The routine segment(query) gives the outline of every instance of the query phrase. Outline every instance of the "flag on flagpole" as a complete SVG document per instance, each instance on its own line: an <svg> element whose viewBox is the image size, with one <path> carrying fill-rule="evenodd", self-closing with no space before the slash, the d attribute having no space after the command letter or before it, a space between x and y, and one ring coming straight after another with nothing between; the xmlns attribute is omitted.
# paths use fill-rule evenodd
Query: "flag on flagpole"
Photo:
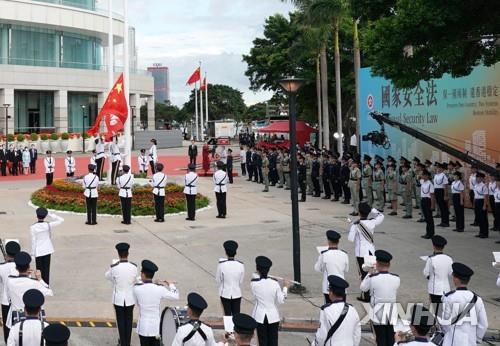
<svg viewBox="0 0 500 346"><path fill-rule="evenodd" d="M206 91L206 85L207 81L206 77L205 77L200 88L201 91Z"/></svg>
<svg viewBox="0 0 500 346"><path fill-rule="evenodd" d="M188 80L186 84L186 85L190 85L194 84L199 81L201 80L201 70L199 66L193 73Z"/></svg>
<svg viewBox="0 0 500 346"><path fill-rule="evenodd" d="M123 78L123 74L121 74L110 91L106 100L102 108L97 117L94 125L88 132L91 136L99 133L101 121L104 120L108 132L104 133L106 140L109 140L125 127L124 125L128 117L128 107L125 95L125 90Z"/></svg>

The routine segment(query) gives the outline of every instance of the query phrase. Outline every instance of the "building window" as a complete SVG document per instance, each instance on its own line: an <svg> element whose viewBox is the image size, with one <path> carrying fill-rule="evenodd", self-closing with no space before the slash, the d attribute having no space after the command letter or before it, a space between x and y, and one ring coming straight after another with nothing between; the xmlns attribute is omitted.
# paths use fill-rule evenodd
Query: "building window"
<svg viewBox="0 0 500 346"><path fill-rule="evenodd" d="M98 95L95 93L84 93L68 92L68 131L81 133L84 129L87 130L94 125L98 110ZM85 110L82 110L82 105L85 105Z"/></svg>
<svg viewBox="0 0 500 346"><path fill-rule="evenodd" d="M101 66L101 45L100 40L90 38L76 34L71 33L63 33L62 40L62 61L61 66L63 67L85 69L91 69L98 70Z"/></svg>
<svg viewBox="0 0 500 346"><path fill-rule="evenodd" d="M55 4L68 6L80 8L88 10L95 10L96 8L96 1L94 0L38 0L36 1Z"/></svg>
<svg viewBox="0 0 500 346"><path fill-rule="evenodd" d="M12 25L11 30L9 64L18 65L43 66L57 66L58 56L58 42L56 32L52 30L40 28Z"/></svg>
<svg viewBox="0 0 500 346"><path fill-rule="evenodd" d="M51 91L33 91L17 90L14 92L15 118L15 133L27 133L54 132L54 93Z"/></svg>

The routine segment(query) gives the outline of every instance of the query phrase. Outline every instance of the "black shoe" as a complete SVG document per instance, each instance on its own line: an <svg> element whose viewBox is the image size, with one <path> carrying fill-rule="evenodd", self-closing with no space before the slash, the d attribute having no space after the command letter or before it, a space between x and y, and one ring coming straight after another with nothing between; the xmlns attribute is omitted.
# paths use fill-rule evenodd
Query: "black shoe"
<svg viewBox="0 0 500 346"><path fill-rule="evenodd" d="M436 225L439 227L449 227L449 224L439 223L441 224Z"/></svg>
<svg viewBox="0 0 500 346"><path fill-rule="evenodd" d="M424 223L425 221L425 219L421 218L420 219L416 221L419 223Z"/></svg>
<svg viewBox="0 0 500 346"><path fill-rule="evenodd" d="M348 201L343 201L342 204L350 204L350 202Z"/></svg>
<svg viewBox="0 0 500 346"><path fill-rule="evenodd" d="M477 238L480 238L481 236L482 235L478 234L474 236Z"/></svg>
<svg viewBox="0 0 500 346"><path fill-rule="evenodd" d="M322 196L320 194L316 194L312 196L315 197L317 198Z"/></svg>
<svg viewBox="0 0 500 346"><path fill-rule="evenodd" d="M420 209L420 207L418 206L413 207L416 209Z"/></svg>
<svg viewBox="0 0 500 346"><path fill-rule="evenodd" d="M269 190L268 189L264 189L264 190L261 191L263 192L269 192Z"/></svg>
<svg viewBox="0 0 500 346"><path fill-rule="evenodd" d="M497 241L494 243L499 244L500 244L500 241Z"/></svg>
<svg viewBox="0 0 500 346"><path fill-rule="evenodd" d="M357 297L357 300L363 302L368 303L366 302L370 302L370 300L368 300L362 297Z"/></svg>
<svg viewBox="0 0 500 346"><path fill-rule="evenodd" d="M340 199L336 198L331 201L335 202L340 201L338 200Z"/></svg>
<svg viewBox="0 0 500 346"><path fill-rule="evenodd" d="M434 218L442 218L440 217L442 216L437 214L432 217Z"/></svg>
<svg viewBox="0 0 500 346"><path fill-rule="evenodd" d="M484 239L488 238L488 236L484 235L480 235L479 238Z"/></svg>
<svg viewBox="0 0 500 346"><path fill-rule="evenodd" d="M488 230L492 231L496 231L497 230L493 227Z"/></svg>
<svg viewBox="0 0 500 346"><path fill-rule="evenodd" d="M359 214L360 213L353 212L348 215L354 216L358 216Z"/></svg>
<svg viewBox="0 0 500 346"><path fill-rule="evenodd" d="M469 225L471 226L478 226L480 225L476 223L472 223L472 224Z"/></svg>
<svg viewBox="0 0 500 346"><path fill-rule="evenodd" d="M462 229L457 229L456 231L460 233L463 233L465 231Z"/></svg>
<svg viewBox="0 0 500 346"><path fill-rule="evenodd" d="M84 223L87 225L93 225L91 223L87 221L87 222Z"/></svg>
<svg viewBox="0 0 500 346"><path fill-rule="evenodd" d="M95 223L91 223L91 225L97 225L97 222L93 222Z"/></svg>
<svg viewBox="0 0 500 346"><path fill-rule="evenodd" d="M221 215L217 215L216 218L222 218L222 216Z"/></svg>
<svg viewBox="0 0 500 346"><path fill-rule="evenodd" d="M329 199L332 197L328 196L324 196L324 197L321 198L323 199Z"/></svg>
<svg viewBox="0 0 500 346"><path fill-rule="evenodd" d="M393 216L397 215L397 212L393 211L387 215Z"/></svg>
<svg viewBox="0 0 500 346"><path fill-rule="evenodd" d="M290 188L285 188L285 190L290 190Z"/></svg>
<svg viewBox="0 0 500 346"><path fill-rule="evenodd" d="M277 186L277 188L284 188L282 187L284 186L281 185Z"/></svg>
<svg viewBox="0 0 500 346"><path fill-rule="evenodd" d="M430 239L433 237L426 235L422 235L421 238L426 239Z"/></svg>
<svg viewBox="0 0 500 346"><path fill-rule="evenodd" d="M406 219L410 219L413 217L409 215L406 215L401 218Z"/></svg>
<svg viewBox="0 0 500 346"><path fill-rule="evenodd" d="M305 199L301 199L301 200L298 201L300 202L306 202L306 200Z"/></svg>
<svg viewBox="0 0 500 346"><path fill-rule="evenodd" d="M456 217L453 217L449 220L452 222L456 222Z"/></svg>

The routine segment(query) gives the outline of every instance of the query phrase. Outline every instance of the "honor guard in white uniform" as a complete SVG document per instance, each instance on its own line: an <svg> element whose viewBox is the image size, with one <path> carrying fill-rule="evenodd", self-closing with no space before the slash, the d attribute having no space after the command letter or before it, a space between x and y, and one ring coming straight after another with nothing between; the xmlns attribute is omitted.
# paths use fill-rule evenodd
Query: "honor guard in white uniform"
<svg viewBox="0 0 500 346"><path fill-rule="evenodd" d="M46 327L43 331L42 335L45 342L45 346L68 346L68 341L70 337L70 332L69 328L64 325L56 323L53 323Z"/></svg>
<svg viewBox="0 0 500 346"><path fill-rule="evenodd" d="M131 223L132 195L132 188L134 184L134 176L130 172L130 168L127 164L122 167L123 173L117 180L117 184L119 188L119 194L121 205L123 219L121 223L126 225L130 225Z"/></svg>
<svg viewBox="0 0 500 346"><path fill-rule="evenodd" d="M67 155L65 159L65 164L66 176L69 177L74 177L74 176L76 169L76 161L74 157L72 156L72 152L73 151L69 150L67 151Z"/></svg>
<svg viewBox="0 0 500 346"><path fill-rule="evenodd" d="M386 251L382 250L375 251L376 261L376 270L370 270L370 274L364 278L360 286L361 291L366 292L370 291L370 304L372 308L372 312L371 317L376 337L376 342L377 346L385 346L394 344L394 328L389 319L392 314L384 314L388 311L393 312L393 309L397 309L396 303L397 301L397 294L400 284L400 279L398 275L389 272L390 262L392 259L392 255ZM392 304L388 307L386 304Z"/></svg>
<svg viewBox="0 0 500 346"><path fill-rule="evenodd" d="M431 239L435 232L435 228L434 221L431 208L432 200L434 197L435 191L434 186L430 179L430 173L428 170L424 169L421 174L421 179L419 180L420 186L420 200L422 217L426 224L426 234L420 237L427 239Z"/></svg>
<svg viewBox="0 0 500 346"><path fill-rule="evenodd" d="M187 298L188 304L188 315L190 319L189 323L179 327L173 342L171 346L216 346L212 328L200 321L199 319L204 310L208 307L207 303L203 297L196 293L190 293Z"/></svg>
<svg viewBox="0 0 500 346"><path fill-rule="evenodd" d="M152 174L155 174L157 171L157 167L156 165L158 161L157 150L157 143L156 139L151 139L151 141L150 141L152 144L149 150L148 156L148 160L150 165Z"/></svg>
<svg viewBox="0 0 500 346"><path fill-rule="evenodd" d="M227 258L220 259L217 267L215 280L217 284L219 293L225 316L233 316L240 312L241 299L242 295L240 286L243 282L245 270L243 263L235 259L236 253L237 253L238 243L232 240L227 240L223 245Z"/></svg>
<svg viewBox="0 0 500 346"><path fill-rule="evenodd" d="M162 172L164 167L162 163L156 163L156 171L150 181L150 184L153 188L153 192L155 207L155 213L156 217L154 221L157 222L164 222L164 211L165 191L165 187L167 183L167 176Z"/></svg>
<svg viewBox="0 0 500 346"><path fill-rule="evenodd" d="M224 170L224 163L221 161L217 161L217 171L213 174L214 190L216 196L218 213L217 218L226 218L227 209L226 205L227 185L229 180L227 174Z"/></svg>
<svg viewBox="0 0 500 346"><path fill-rule="evenodd" d="M7 295L7 280L10 275L19 275L15 267L14 258L16 254L20 252L20 244L14 241L10 241L5 244L6 259L5 257L6 262L0 264L0 287L2 288L1 301L3 331L4 333L4 341L6 344L9 334L9 329L6 325L7 317L9 311L10 305Z"/></svg>
<svg viewBox="0 0 500 346"><path fill-rule="evenodd" d="M47 186L51 185L53 181L56 162L55 158L52 157L52 154L50 150L46 152L46 156L44 160L45 171L46 177L46 184Z"/></svg>
<svg viewBox="0 0 500 346"><path fill-rule="evenodd" d="M350 285L342 278L335 275L331 275L327 278L329 286L329 303L321 307L320 316L320 325L317 331L315 339L311 344L313 346L332 346L336 345L349 346L359 346L361 338L361 328L359 316L355 308L345 302L346 296L346 289Z"/></svg>
<svg viewBox="0 0 500 346"><path fill-rule="evenodd" d="M268 258L264 256L258 256L256 259L256 268L258 277L251 279L251 290L255 304L252 312L252 316L258 324L257 329L257 333L260 346L278 346L278 333L280 317L276 304L283 304L286 299L288 291L288 285L287 281L282 289L277 281L268 277L269 271L272 265L272 261Z"/></svg>
<svg viewBox="0 0 500 346"><path fill-rule="evenodd" d="M105 146L102 139L100 138L99 138L95 140L96 146L96 157L95 161L96 169L96 173L101 181L103 177L103 172L105 160Z"/></svg>
<svg viewBox="0 0 500 346"><path fill-rule="evenodd" d="M84 190L84 195L86 199L86 204L87 218L86 225L97 225L96 217L97 213L98 185L99 187L99 177L94 173L96 168L94 165L88 165L88 174L83 177L82 183Z"/></svg>
<svg viewBox="0 0 500 346"><path fill-rule="evenodd" d="M118 146L118 138L115 136L112 141L109 148L111 158L112 166L111 179L111 183L112 185L116 185L116 179L117 179L121 161L122 160L120 150Z"/></svg>
<svg viewBox="0 0 500 346"><path fill-rule="evenodd" d="M440 304L444 294L450 291L450 286L449 282L452 272L452 265L453 261L452 258L443 252L444 248L447 243L446 239L438 235L432 236L432 242L434 251L433 254L428 257L422 274L428 279L428 292L430 296L431 303L436 304ZM438 311L438 305L437 305L434 311Z"/></svg>
<svg viewBox="0 0 500 346"><path fill-rule="evenodd" d="M322 273L323 275L322 291L325 298L325 303L330 303L329 292L330 294L328 276L333 275L344 278L349 268L349 260L346 252L338 248L339 243L341 236L338 232L331 230L327 230L326 235L328 242L328 249L322 251L318 257L314 267L315 271Z"/></svg>
<svg viewBox="0 0 500 346"><path fill-rule="evenodd" d="M467 288L469 282L471 277L474 273L469 267L461 263L455 263L452 264L453 272L453 280L456 290L446 293L442 300L443 305L442 328L445 334L442 346L467 346L480 344L488 327L488 322L486 312L482 298L478 296Z"/></svg>
<svg viewBox="0 0 500 346"><path fill-rule="evenodd" d="M407 341L407 336L408 334L400 332L396 333L395 338L395 342L394 346L400 345L409 346L437 346L428 340L427 335L434 323L435 318L431 314L423 305L419 304L413 306L411 311L412 315L411 316L410 326L411 334L410 340Z"/></svg>
<svg viewBox="0 0 500 346"><path fill-rule="evenodd" d="M362 267L364 263L364 256L373 256L375 252L374 241L374 236L375 228L383 222L384 218L384 214L380 213L377 209L370 207L367 203L361 202L358 207L360 216L359 220L354 222L350 227L348 236L348 240L355 243L355 254L357 261L359 273L362 280L367 276L367 272L364 271ZM358 300L366 302L370 301L369 291L360 296ZM371 212L375 218L367 219Z"/></svg>
<svg viewBox="0 0 500 346"><path fill-rule="evenodd" d="M184 189L183 191L185 195L187 206L187 216L186 220L191 221L195 221L196 205L196 200L198 181L198 176L196 172L196 164L188 164L188 172L184 178Z"/></svg>
<svg viewBox="0 0 500 346"><path fill-rule="evenodd" d="M112 264L105 274L105 278L113 284L113 291L112 300L115 310L119 335L119 346L130 346L133 317L133 310L135 305L134 286L137 282L138 273L136 264L128 261L129 251L130 245L126 243L120 243L115 246L118 253L119 260Z"/></svg>
<svg viewBox="0 0 500 346"><path fill-rule="evenodd" d="M469 196L471 204L474 205L474 192L476 184L476 178L478 167L475 165L471 165L471 172L468 179L469 183ZM478 215L477 215L475 210L474 209L475 214L474 215L474 220L472 224L469 225L473 226L479 226Z"/></svg>
<svg viewBox="0 0 500 346"><path fill-rule="evenodd" d="M134 294L136 302L139 308L139 317L137 325L137 332L139 336L141 346L160 346L160 304L163 299L175 300L179 300L179 294L174 284L165 281L153 283L154 274L158 271L158 267L152 262L148 260L143 260L142 263L141 277L142 283L139 283L134 286Z"/></svg>
<svg viewBox="0 0 500 346"><path fill-rule="evenodd" d="M488 188L484 182L485 174L481 172L477 172L476 177L476 184L474 188L474 207L475 213L479 227L479 234L476 235L476 237L481 238L488 238L489 234L488 217L488 209L489 199L488 192L489 192Z"/></svg>
<svg viewBox="0 0 500 346"><path fill-rule="evenodd" d="M54 253L54 248L52 242L52 233L54 228L60 225L64 222L63 218L53 213L49 213L47 209L43 208L37 208L36 212L37 218L37 222L30 227L31 239L32 247L31 254L35 259L36 265L36 269L40 270L43 280L49 285L51 253ZM45 221L47 214L52 220L51 222Z"/></svg>
<svg viewBox="0 0 500 346"><path fill-rule="evenodd" d="M145 149L141 149L137 161L138 159L138 164L139 170L141 174L147 174L148 168L148 159L145 153Z"/></svg>
<svg viewBox="0 0 500 346"><path fill-rule="evenodd" d="M40 319L40 312L45 300L44 295L39 291L35 289L30 289L24 293L23 298L24 306L25 320L18 323L13 326L7 342L7 346L33 346L44 345L41 341L43 329L49 325L42 319Z"/></svg>
<svg viewBox="0 0 500 346"><path fill-rule="evenodd" d="M28 253L20 251L16 256L14 260L16 265L16 269L19 274L9 276L7 283L7 296L11 305L9 311L6 324L11 329L13 325L13 316L16 317L19 313L19 312L24 310L23 294L30 289L37 289L45 296L53 296L53 292L43 280L39 271L36 271L36 278L32 278L29 276L31 257Z"/></svg>
<svg viewBox="0 0 500 346"><path fill-rule="evenodd" d="M449 183L448 178L444 172L446 166L441 162L437 167L437 172L434 177L433 180L436 203L439 209L441 217L441 223L437 226L442 227L449 227L449 218L448 195L448 187Z"/></svg>

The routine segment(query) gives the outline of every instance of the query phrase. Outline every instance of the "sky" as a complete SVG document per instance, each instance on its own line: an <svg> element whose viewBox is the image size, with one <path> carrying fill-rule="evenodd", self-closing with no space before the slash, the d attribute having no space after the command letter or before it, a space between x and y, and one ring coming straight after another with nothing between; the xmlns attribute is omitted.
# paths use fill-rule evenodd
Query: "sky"
<svg viewBox="0 0 500 346"><path fill-rule="evenodd" d="M171 87L171 102L181 107L188 99L190 88L185 85L188 78L202 61L202 71L208 72L209 83L229 85L243 92L245 102L249 105L269 99L272 95L267 92L253 92L249 90L249 80L244 74L247 65L242 61L242 56L250 51L254 38L263 36L263 26L266 18L276 13L288 14L294 6L278 0L130 0L129 5L130 24L136 28L136 44L138 49L139 67L144 69L154 63L169 67Z"/></svg>

